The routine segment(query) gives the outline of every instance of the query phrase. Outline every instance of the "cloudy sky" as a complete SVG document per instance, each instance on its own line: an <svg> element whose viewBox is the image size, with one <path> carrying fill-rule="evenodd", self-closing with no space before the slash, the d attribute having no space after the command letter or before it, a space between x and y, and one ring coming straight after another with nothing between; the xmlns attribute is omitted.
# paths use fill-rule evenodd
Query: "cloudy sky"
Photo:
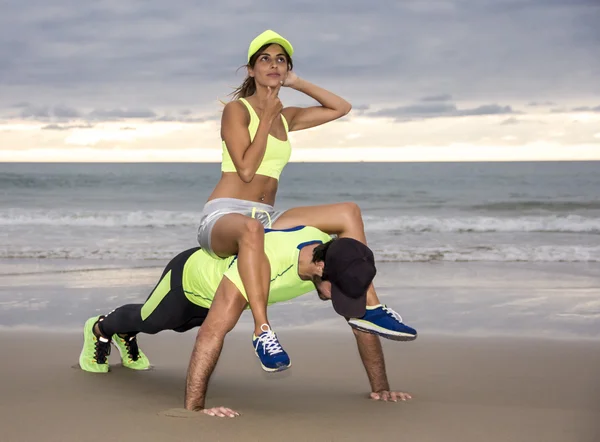
<svg viewBox="0 0 600 442"><path fill-rule="evenodd" d="M2 3L0 19L0 161L218 161L220 157L219 121L222 101L243 79L247 47L252 38L269 27L292 41L296 74L346 97L355 106L349 116L322 127L292 134L294 160L475 160L600 159L600 0L292 0L278 1L222 0L215 2L192 0L96 0L88 3L77 0L25 0ZM308 105L312 100L294 91L282 90L283 105Z"/></svg>

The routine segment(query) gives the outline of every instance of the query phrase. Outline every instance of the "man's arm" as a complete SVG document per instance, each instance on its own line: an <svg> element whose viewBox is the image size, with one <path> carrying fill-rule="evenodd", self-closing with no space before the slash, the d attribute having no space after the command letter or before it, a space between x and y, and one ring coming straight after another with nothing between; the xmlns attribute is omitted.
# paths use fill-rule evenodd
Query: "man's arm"
<svg viewBox="0 0 600 442"><path fill-rule="evenodd" d="M379 337L376 335L352 329L357 342L358 350L369 380L372 392L389 391L389 385L386 372L384 356L383 351Z"/></svg>
<svg viewBox="0 0 600 442"><path fill-rule="evenodd" d="M198 333L192 353L188 370L186 382L185 405L186 409L192 411L199 411L205 408L205 401L208 382L216 365L222 349L224 337L214 333L209 336L201 327Z"/></svg>
<svg viewBox="0 0 600 442"><path fill-rule="evenodd" d="M376 400L393 401L411 399L410 395L402 392L390 391L389 383L387 378L384 355L379 336L354 329L352 329L357 343L359 353L370 383L371 389L371 398Z"/></svg>
<svg viewBox="0 0 600 442"><path fill-rule="evenodd" d="M215 368L222 349L225 336L236 324L246 305L246 301L235 285L224 276L219 286L208 314L198 333L192 353L187 374L184 407L192 412L205 409L205 401L208 382L211 375Z"/></svg>

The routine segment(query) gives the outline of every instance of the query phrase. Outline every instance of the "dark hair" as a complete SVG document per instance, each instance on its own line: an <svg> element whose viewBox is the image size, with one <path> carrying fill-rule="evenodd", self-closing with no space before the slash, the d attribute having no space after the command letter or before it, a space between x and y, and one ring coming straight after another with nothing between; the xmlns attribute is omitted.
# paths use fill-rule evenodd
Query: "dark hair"
<svg viewBox="0 0 600 442"><path fill-rule="evenodd" d="M231 93L232 99L234 101L240 98L245 98L252 95L256 92L256 85L254 77L248 75L245 79L243 83ZM268 47L274 43L267 43L257 50L250 58L248 64L241 66L238 70L242 68L252 67L253 68L261 53ZM291 58L287 52L284 48L282 48L287 57L288 63L288 70L291 70L293 67L293 63Z"/></svg>
<svg viewBox="0 0 600 442"><path fill-rule="evenodd" d="M320 261L325 261L328 250L330 246L334 239L333 239L325 243L321 243L313 249L313 253L312 262L314 263ZM318 285L315 281L321 280L326 282L327 276L324 271L322 277L317 277L313 280L318 296L322 301L326 301L331 300L324 296L319 289Z"/></svg>
<svg viewBox="0 0 600 442"><path fill-rule="evenodd" d="M316 247L313 249L313 253L312 262L314 263L319 261L323 261L324 262L326 258L327 252L333 240L332 240L325 243L320 244Z"/></svg>

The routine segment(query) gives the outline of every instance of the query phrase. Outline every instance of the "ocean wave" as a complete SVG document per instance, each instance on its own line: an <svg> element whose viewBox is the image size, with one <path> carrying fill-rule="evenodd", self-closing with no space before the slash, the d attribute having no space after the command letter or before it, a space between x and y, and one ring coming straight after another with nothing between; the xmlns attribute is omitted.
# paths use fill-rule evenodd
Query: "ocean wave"
<svg viewBox="0 0 600 442"><path fill-rule="evenodd" d="M201 212L153 211L92 211L44 210L10 209L0 213L0 226L71 226L94 227L162 227L185 226L197 226L200 219Z"/></svg>
<svg viewBox="0 0 600 442"><path fill-rule="evenodd" d="M502 212L513 211L540 210L556 212L583 210L600 210L600 200L582 201L547 201L532 200L528 201L504 201L473 205L469 207L471 209L489 211L504 211Z"/></svg>
<svg viewBox="0 0 600 442"><path fill-rule="evenodd" d="M371 216L364 216L365 230L370 231L386 231L403 233L420 233L431 232L454 233L464 233L475 232L479 233L494 232L538 232L585 233L596 234L600 233L600 218L586 217L578 215L552 215L546 216L497 217L483 216L448 217L418 216L375 217Z"/></svg>
<svg viewBox="0 0 600 442"><path fill-rule="evenodd" d="M556 245L538 246L524 245L526 246L505 245L490 247L486 246L468 247L439 247L403 248L402 250L387 248L376 252L376 259L380 262L434 262L438 261L457 262L600 262L600 246L560 246Z"/></svg>
<svg viewBox="0 0 600 442"><path fill-rule="evenodd" d="M600 262L600 246L581 246L547 245L542 246L526 245L471 246L413 247L401 245L394 245L370 244L378 262L434 262L438 261L457 262ZM165 264L182 250L172 247L153 247L144 245L128 246L121 244L120 248L110 249L74 247L26 248L7 248L0 250L0 259L50 259L73 260L118 260L141 261L161 261Z"/></svg>
<svg viewBox="0 0 600 442"><path fill-rule="evenodd" d="M72 260L130 260L134 261L157 260L168 260L174 257L178 253L182 251L163 247L157 248L149 248L143 247L131 248L123 247L116 249L109 249L74 247L66 246L62 247L34 248L36 247L8 248L0 251L0 259L49 259Z"/></svg>
<svg viewBox="0 0 600 442"><path fill-rule="evenodd" d="M160 187L171 186L181 189L201 184L203 178L196 175L182 176L176 173L163 173L155 174L151 173L133 174L113 171L95 172L88 170L87 173L30 173L24 174L0 172L0 189L28 189L44 191L53 190L65 190L70 191L78 189L105 190L142 190L150 186L159 184Z"/></svg>
<svg viewBox="0 0 600 442"><path fill-rule="evenodd" d="M443 217L429 215L393 216L383 216L363 215L366 232L414 233L437 232L445 233L492 232L548 232L600 234L600 217L586 217L579 215L558 215L536 216L504 217L483 216ZM129 211L57 210L25 209L9 209L0 212L0 226L18 227L25 226L76 227L96 227L119 228L141 227L152 228L188 227L192 230L197 228L201 216L201 212L187 212L156 210L148 211L135 210Z"/></svg>

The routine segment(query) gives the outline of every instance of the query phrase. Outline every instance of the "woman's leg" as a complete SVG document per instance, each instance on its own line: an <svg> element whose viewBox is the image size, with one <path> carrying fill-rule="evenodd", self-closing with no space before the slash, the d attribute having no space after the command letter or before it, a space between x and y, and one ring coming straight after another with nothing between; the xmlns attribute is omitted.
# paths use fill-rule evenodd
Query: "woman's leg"
<svg viewBox="0 0 600 442"><path fill-rule="evenodd" d="M265 324L269 325L267 314L267 304L270 280L270 266L264 248L264 226L257 220L241 214L232 213L223 216L215 223L211 233L211 249L218 256L225 257L238 254L238 266L241 278L244 285L254 320L254 332L256 336L262 333L261 326Z"/></svg>
<svg viewBox="0 0 600 442"><path fill-rule="evenodd" d="M357 204L350 202L339 203L324 205L298 207L290 209L284 212L273 224L273 229L284 229L294 227L300 225L306 225L315 227L329 234L335 234L341 237L350 237L367 245L361 211ZM375 291L373 284L371 284L368 291L367 298L367 305L371 306L381 304Z"/></svg>

